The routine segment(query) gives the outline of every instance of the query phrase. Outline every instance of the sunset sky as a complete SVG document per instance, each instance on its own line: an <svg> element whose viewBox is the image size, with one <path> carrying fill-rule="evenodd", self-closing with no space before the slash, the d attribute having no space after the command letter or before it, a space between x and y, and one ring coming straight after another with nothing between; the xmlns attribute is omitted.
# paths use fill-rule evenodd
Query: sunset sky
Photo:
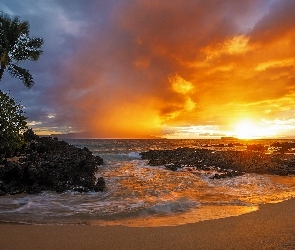
<svg viewBox="0 0 295 250"><path fill-rule="evenodd" d="M19 81L10 77L6 72L0 84L0 90L5 91L10 90L11 95L24 106L29 125L39 134L73 133L77 137L102 138L146 138L155 136L169 138L220 138L220 136L236 136L240 138L295 138L295 0L173 0L89 0L85 1L79 0L1 0L0 10L12 16L18 15L22 20L30 22L30 36L42 37L44 41L43 53L38 62L29 62L22 65L32 73L36 84L29 90Z"/></svg>

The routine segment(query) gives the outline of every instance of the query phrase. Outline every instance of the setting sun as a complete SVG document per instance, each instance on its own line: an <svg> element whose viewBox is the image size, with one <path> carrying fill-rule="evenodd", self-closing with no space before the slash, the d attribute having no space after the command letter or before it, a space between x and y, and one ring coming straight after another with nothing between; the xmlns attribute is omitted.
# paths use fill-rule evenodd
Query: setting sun
<svg viewBox="0 0 295 250"><path fill-rule="evenodd" d="M252 139L258 137L260 137L260 128L256 127L252 121L248 120L244 120L239 122L238 122L235 127L235 132L236 136L240 139Z"/></svg>
<svg viewBox="0 0 295 250"><path fill-rule="evenodd" d="M240 120L235 126L234 133L237 138L242 139L256 139L274 136L276 134L276 130L275 127L271 126L268 124L261 122L255 122L251 120Z"/></svg>

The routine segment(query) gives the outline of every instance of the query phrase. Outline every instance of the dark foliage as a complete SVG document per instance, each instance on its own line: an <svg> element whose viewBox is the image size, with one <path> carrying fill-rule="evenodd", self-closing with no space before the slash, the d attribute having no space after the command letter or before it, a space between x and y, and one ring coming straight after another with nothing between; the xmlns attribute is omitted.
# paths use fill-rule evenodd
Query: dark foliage
<svg viewBox="0 0 295 250"><path fill-rule="evenodd" d="M22 133L27 129L26 122L27 118L23 115L23 111L21 105L17 104L14 99L10 97L6 94L0 91L0 159L4 157L9 157L13 155L15 151L22 147L24 143L24 139Z"/></svg>

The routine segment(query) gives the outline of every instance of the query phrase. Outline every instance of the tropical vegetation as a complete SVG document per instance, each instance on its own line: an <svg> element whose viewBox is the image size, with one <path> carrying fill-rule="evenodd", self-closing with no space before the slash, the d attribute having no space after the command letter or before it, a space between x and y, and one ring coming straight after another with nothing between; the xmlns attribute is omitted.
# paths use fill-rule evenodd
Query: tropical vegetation
<svg viewBox="0 0 295 250"><path fill-rule="evenodd" d="M22 81L26 87L30 87L35 83L32 76L27 69L20 67L19 64L27 60L33 61L37 61L42 52L41 47L43 44L43 39L35 37L29 37L29 23L25 21L23 23L18 17L10 18L10 16L0 12L0 59L1 63L0 68L0 82L2 78L5 70L7 70L10 75Z"/></svg>
<svg viewBox="0 0 295 250"><path fill-rule="evenodd" d="M7 158L13 155L14 151L22 146L24 141L23 138L23 132L27 129L27 125L26 118L23 113L22 106L16 103L15 100L8 95L0 91L0 161L3 157Z"/></svg>
<svg viewBox="0 0 295 250"><path fill-rule="evenodd" d="M33 61L37 61L42 52L41 47L43 44L43 38L29 37L29 23L25 21L23 22L17 17L12 18L0 11L0 82L6 69L11 76L22 81L27 88L33 87L34 82L33 77L29 72L30 71L19 66L19 64L27 60ZM27 127L26 117L23 114L22 106L7 94L0 91L0 160L4 157L6 158L12 156L14 152L22 146L24 142L23 138L24 138L23 134Z"/></svg>

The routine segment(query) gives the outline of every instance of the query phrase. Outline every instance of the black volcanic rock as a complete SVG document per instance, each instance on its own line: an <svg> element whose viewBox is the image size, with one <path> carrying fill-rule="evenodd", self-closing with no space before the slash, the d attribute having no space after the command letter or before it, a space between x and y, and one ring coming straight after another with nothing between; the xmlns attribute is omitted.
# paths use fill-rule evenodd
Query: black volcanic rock
<svg viewBox="0 0 295 250"><path fill-rule="evenodd" d="M277 151L281 153L286 153L295 149L295 142L276 142L272 144L271 147L277 148Z"/></svg>
<svg viewBox="0 0 295 250"><path fill-rule="evenodd" d="M263 152L267 151L267 148L269 148L260 144L254 144L252 145L247 145L247 150L255 151L259 151Z"/></svg>
<svg viewBox="0 0 295 250"><path fill-rule="evenodd" d="M68 190L73 190L81 192L94 191L101 191L105 188L105 183L102 176L96 181L95 173L98 169L97 165L103 165L103 160L100 156L95 156L86 148L81 149L73 146L64 141L60 141L56 138L46 137L40 137L34 134L31 129L23 134L26 141L26 146L16 153L18 160L10 161L4 159L0 165L0 195L24 193L34 194L47 190L61 192Z"/></svg>
<svg viewBox="0 0 295 250"><path fill-rule="evenodd" d="M167 168L175 171L179 168L182 168L188 166L197 170L208 170L218 172L212 176L213 179L217 179L237 176L243 174L244 172L251 173L267 174L286 175L295 175L295 156L292 154L280 154L276 153L272 154L265 154L264 146L254 146L249 148L249 150L240 151L236 150L214 150L199 148L180 148L172 150L152 150L140 153L142 159L147 160L149 165L156 166L163 165Z"/></svg>

